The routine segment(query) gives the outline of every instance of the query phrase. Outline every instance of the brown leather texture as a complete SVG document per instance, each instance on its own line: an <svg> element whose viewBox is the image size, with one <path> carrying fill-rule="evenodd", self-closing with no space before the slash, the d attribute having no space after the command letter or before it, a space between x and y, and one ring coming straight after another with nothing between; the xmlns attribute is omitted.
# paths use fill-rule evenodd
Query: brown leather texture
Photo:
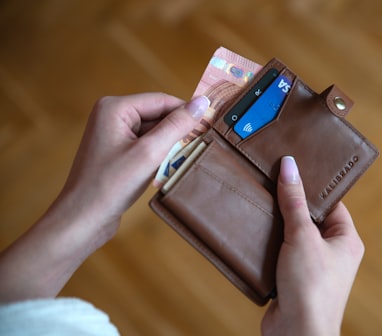
<svg viewBox="0 0 382 336"><path fill-rule="evenodd" d="M309 208L313 221L318 225L378 156L378 151L369 141L344 119L353 103L339 88L333 85L320 94L316 93L280 61L273 58L256 77L252 85L271 67L282 69L282 73L293 81L292 87L276 119L243 141L222 119L227 111L220 111L220 118L203 137L207 147L184 174L166 194L158 192L150 202L152 209L184 238L210 261L235 285L255 303L263 306L275 293L275 273L278 254L283 238L283 226L277 203L276 184L281 157L292 154L296 159L304 184Z"/></svg>

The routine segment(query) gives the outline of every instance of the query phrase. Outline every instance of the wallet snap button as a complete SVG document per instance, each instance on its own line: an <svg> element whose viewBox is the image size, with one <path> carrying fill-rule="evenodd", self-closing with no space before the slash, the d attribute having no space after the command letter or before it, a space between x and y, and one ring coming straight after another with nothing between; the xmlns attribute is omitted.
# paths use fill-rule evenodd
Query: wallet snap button
<svg viewBox="0 0 382 336"><path fill-rule="evenodd" d="M344 100L340 97L338 97L338 96L334 98L334 103L337 108L337 109L342 111L346 109L346 105Z"/></svg>

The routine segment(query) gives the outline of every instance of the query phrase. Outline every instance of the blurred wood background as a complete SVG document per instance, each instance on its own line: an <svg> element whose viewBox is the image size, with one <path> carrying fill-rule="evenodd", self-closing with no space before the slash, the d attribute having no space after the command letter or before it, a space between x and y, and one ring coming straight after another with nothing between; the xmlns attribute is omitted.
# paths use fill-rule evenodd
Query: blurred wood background
<svg viewBox="0 0 382 336"><path fill-rule="evenodd" d="M213 51L221 44L261 64L275 56L283 60L318 92L334 82L357 102L348 119L380 148L382 148L382 4L374 0L234 0L103 0L83 1L61 0L2 0L0 4L0 235L0 248L5 247L38 218L58 193L65 180L90 111L96 99L105 95L122 95L145 91L164 91L186 99L190 97ZM61 294L87 299L108 313L123 335L260 335L259 326L264 310L255 306L233 287L210 265L150 211L146 204L155 190L149 189L140 200L125 216L123 225L114 240L96 253L81 267ZM380 159L345 198L366 246L366 254L349 301L343 324L343 335L378 335L382 329L382 264L379 258L382 254L382 175Z"/></svg>

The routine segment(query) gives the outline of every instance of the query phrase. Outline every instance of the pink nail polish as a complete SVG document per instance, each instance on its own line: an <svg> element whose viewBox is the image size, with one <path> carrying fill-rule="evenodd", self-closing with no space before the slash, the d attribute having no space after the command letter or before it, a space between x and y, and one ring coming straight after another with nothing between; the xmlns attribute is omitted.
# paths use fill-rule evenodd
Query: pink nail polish
<svg viewBox="0 0 382 336"><path fill-rule="evenodd" d="M204 114L210 105L210 100L205 96L200 96L195 98L188 103L187 103L185 107L186 109L194 119L200 119Z"/></svg>
<svg viewBox="0 0 382 336"><path fill-rule="evenodd" d="M293 156L284 156L281 161L280 173L280 177L282 182L288 184L296 184L300 182L300 177L297 165Z"/></svg>

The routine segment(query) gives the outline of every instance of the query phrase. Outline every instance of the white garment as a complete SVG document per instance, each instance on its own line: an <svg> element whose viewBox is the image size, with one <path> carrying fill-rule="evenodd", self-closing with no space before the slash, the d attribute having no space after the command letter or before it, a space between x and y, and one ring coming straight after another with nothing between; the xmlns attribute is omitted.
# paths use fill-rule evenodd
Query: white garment
<svg viewBox="0 0 382 336"><path fill-rule="evenodd" d="M93 336L97 335L108 336L118 336L119 333L115 326L111 323L107 314L99 310L89 303L75 298L59 298L55 299L39 299L0 305L0 336L69 336Z"/></svg>

